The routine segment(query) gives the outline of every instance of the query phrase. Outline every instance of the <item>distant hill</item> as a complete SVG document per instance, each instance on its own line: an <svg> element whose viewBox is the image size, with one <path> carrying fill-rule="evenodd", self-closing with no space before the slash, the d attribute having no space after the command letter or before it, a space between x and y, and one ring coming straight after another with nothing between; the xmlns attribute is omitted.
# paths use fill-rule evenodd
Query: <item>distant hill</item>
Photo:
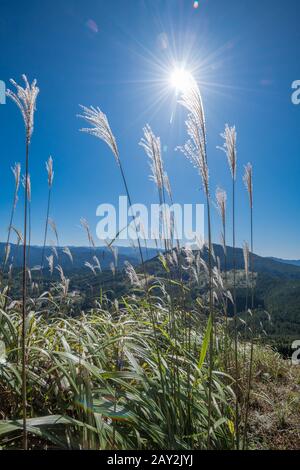
<svg viewBox="0 0 300 470"><path fill-rule="evenodd" d="M94 248L69 246L73 259L73 263L70 259L68 255L63 252L63 247L56 248L58 256L55 264L60 264L64 270L70 271L74 270L89 269L84 266L85 262L89 262L93 264L93 256L97 256L101 265L102 269L108 269L111 263L114 259L112 252L106 247L96 247ZM253 268L255 272L260 273L268 274L274 277L290 279L300 279L300 261L287 261L271 257L264 257L254 254L253 257ZM122 269L126 260L135 265L140 264L140 256L138 248L128 247L117 247L118 257L118 268ZM142 248L143 257L147 264L147 270L154 274L161 269L161 263L157 257L158 251L153 248ZM7 264L13 263L16 268L22 266L22 247L11 243L9 258ZM28 259L28 262L31 268L41 264L42 252L42 246L31 246ZM243 250L237 247L235 251L236 269L244 269L244 263ZM224 269L224 254L223 247L218 244L213 244L215 256L220 259L221 268ZM227 245L227 270L233 269L233 248ZM48 245L45 249L45 259L44 266L47 267L46 258L55 252ZM0 262L2 263L5 251L5 243L0 242ZM202 256L207 262L208 258L208 252L205 247L202 251Z"/></svg>
<svg viewBox="0 0 300 470"><path fill-rule="evenodd" d="M294 265L277 260L274 258L264 257L254 254L253 257L253 269L256 273L269 275L275 278L294 279L300 279L300 266ZM213 244L214 253L216 258L219 258L222 271L225 267L224 251L222 246L218 244ZM147 261L147 269L151 274L155 274L157 271L162 269L159 259L154 258ZM240 248L235 248L235 263L236 269L244 269L244 261L243 250ZM233 248L228 246L226 247L227 255L226 266L227 270L232 270L234 265L233 254ZM202 251L202 258L206 261L208 261L208 251L206 247Z"/></svg>
<svg viewBox="0 0 300 470"><path fill-rule="evenodd" d="M286 261L268 257L264 257L254 254L253 257L253 268L255 272L269 274L276 277L282 277L289 278L300 279L300 264L286 262ZM236 261L236 265L237 269L244 269L244 263L243 250L240 248L236 248L235 253ZM216 256L219 256L222 266L224 263L224 254L222 246L218 244L213 245ZM232 247L227 247L227 268L232 270L233 266L233 251Z"/></svg>
<svg viewBox="0 0 300 470"><path fill-rule="evenodd" d="M293 339L300 338L300 266L274 258L264 257L254 254L253 259L253 267L256 274L256 281L254 301L255 307L255 318L259 330L261 321L268 334L268 339L274 342L283 351L289 351ZM58 258L54 260L54 266L61 265L66 275L70 280L70 289L82 292L82 307L92 307L94 300L100 296L100 288L112 298L119 298L130 291L131 287L127 277L124 272L124 263L127 259L141 273L139 250L129 247L118 247L118 268L115 274L110 270L110 265L113 260L113 255L108 248L99 247L92 249L85 247L69 247L73 257L73 264L60 246L57 250ZM240 271L239 277L242 281L237 286L237 307L239 315L243 315L245 308L246 291L243 272L244 268L243 249L237 248L235 252L236 263L236 269ZM167 277L166 271L157 255L157 249L143 249L143 255L145 262L145 269L151 275L162 277ZM14 266L22 266L22 248L12 244L9 259L9 263L14 260ZM203 294L206 290L205 283L201 286L190 284L189 274L185 269L182 274L185 281L189 282L191 289L190 293L192 297ZM30 267L41 264L42 247L32 246L30 250ZM59 278L59 274L56 269L51 276L46 262L43 277L45 290L54 280ZM96 254L102 267L102 274L97 271L94 275L91 270L83 264L87 261L95 265L93 258ZM219 260L222 270L224 270L224 252L221 245L213 244L215 258ZM16 298L20 294L21 278L15 271L12 293ZM233 247L227 247L227 271L231 271L233 267ZM0 262L3 258L5 244L0 242ZM201 254L202 258L208 261L208 249L204 248ZM53 254L53 250L48 246L45 252L46 256ZM265 310L271 314L272 322L268 322ZM33 272L33 278L39 278L39 272ZM180 252L181 262L186 264Z"/></svg>
<svg viewBox="0 0 300 470"><path fill-rule="evenodd" d="M300 260L288 260L274 257L270 257L270 259L275 260L282 263L287 264L295 265L296 266L300 266Z"/></svg>
<svg viewBox="0 0 300 470"><path fill-rule="evenodd" d="M93 248L85 247L75 247L69 246L73 259L73 263L69 256L63 252L63 247L56 248L58 259L55 264L60 264L66 271L74 270L89 269L84 266L85 262L89 262L95 264L93 260L93 256L97 256L103 270L109 268L110 264L114 259L113 253L106 247L97 247ZM118 247L118 265L121 269L124 265L124 263L127 259L131 264L136 265L140 263L140 255L138 249L130 247ZM13 263L14 267L18 267L22 266L22 247L11 243L9 258L7 264ZM28 259L28 265L32 268L41 264L42 254L42 246L31 246L30 249ZM157 253L156 249L148 248L150 249L143 248L142 250L144 261L154 257ZM44 266L47 267L47 262L46 257L49 257L52 253L54 256L54 250L48 246L45 249L45 257ZM6 244L0 241L0 261L2 264L5 251Z"/></svg>

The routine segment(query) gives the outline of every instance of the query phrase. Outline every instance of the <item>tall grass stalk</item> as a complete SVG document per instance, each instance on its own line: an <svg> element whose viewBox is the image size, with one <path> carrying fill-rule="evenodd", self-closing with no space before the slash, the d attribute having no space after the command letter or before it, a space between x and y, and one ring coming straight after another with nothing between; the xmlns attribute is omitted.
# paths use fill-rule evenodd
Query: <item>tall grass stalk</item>
<svg viewBox="0 0 300 470"><path fill-rule="evenodd" d="M245 310L245 320L244 324L245 334L245 338L246 340L247 324L248 305L249 289L249 246L247 242L244 242L243 247L244 268L245 274L246 289ZM246 374L247 376L246 367L246 341L244 341L243 363L244 374Z"/></svg>
<svg viewBox="0 0 300 470"><path fill-rule="evenodd" d="M117 144L116 140L112 132L107 118L105 114L98 107L96 108L92 106L90 108L80 105L83 111L83 115L78 115L78 117L82 118L88 122L92 127L79 129L80 130L96 137L103 141L108 145L112 152L120 172L130 207L132 207L132 203L127 182L121 161ZM137 228L136 220L134 216L133 217L136 231L140 257L142 265L144 266L144 259L143 257L140 239Z"/></svg>
<svg viewBox="0 0 300 470"><path fill-rule="evenodd" d="M226 235L226 213L227 195L226 191L218 187L216 190L216 201L217 207L221 220L222 227L221 238L221 242L223 247L224 255L224 281L225 289L227 289L227 258ZM229 342L228 319L228 299L226 295L224 305L225 325L224 352L225 366L226 370L228 366L228 352Z"/></svg>
<svg viewBox="0 0 300 470"><path fill-rule="evenodd" d="M250 215L250 261L251 283L251 313L253 316L254 302L254 277L253 254L253 169L251 163L249 163L245 166L245 170L243 178L248 194L249 199ZM253 364L253 358L254 336L253 327L251 330L251 337L250 356L249 369L247 389L246 402L245 418L243 440L243 451L247 445L247 432L249 412L251 389L252 384Z"/></svg>
<svg viewBox="0 0 300 470"><path fill-rule="evenodd" d="M213 353L214 345L214 322L212 272L212 245L211 222L211 210L209 184L209 173L207 155L207 142L205 117L202 99L198 85L191 75L189 85L182 93L179 103L183 105L189 112L186 122L187 131L189 138L187 142L183 146L179 148L196 168L201 176L202 184L206 199L207 207L208 241L208 261L209 283L209 314L212 327L210 331L209 346L209 379L208 402L207 440L207 448L210 449L211 443L212 402L213 372L214 357Z"/></svg>
<svg viewBox="0 0 300 470"><path fill-rule="evenodd" d="M11 82L16 89L16 93L9 89L7 91L7 96L13 100L21 112L24 121L25 129L25 181L24 204L24 231L22 279L22 366L22 399L23 421L23 446L24 450L28 450L27 423L26 419L27 407L27 394L26 371L27 360L26 339L26 311L27 289L27 284L26 280L27 274L27 222L28 200L29 157L29 149L34 126L34 114L36 107L36 100L40 89L36 85L36 79L30 85L25 74L22 77L25 83L25 87L20 86L13 79Z"/></svg>
<svg viewBox="0 0 300 470"><path fill-rule="evenodd" d="M8 248L10 243L10 238L13 225L13 221L16 208L18 200L18 194L20 183L21 170L21 166L20 163L15 163L14 167L12 169L15 181L15 185L13 199L10 218L6 243L5 250L5 255L3 260L2 269L2 275L4 272L5 266L7 261L6 257L7 259L6 253L8 252Z"/></svg>
<svg viewBox="0 0 300 470"><path fill-rule="evenodd" d="M236 287L236 244L235 221L235 189L236 177L237 163L236 140L236 131L235 127L230 127L226 124L225 131L220 135L224 140L224 144L221 148L225 153L227 157L228 163L232 178L232 239L233 261L233 297L234 319L234 351L235 373L236 391L235 414L235 428L236 446L239 450L240 435L239 437L239 406L238 395L239 379L238 356L238 339L237 316Z"/></svg>
<svg viewBox="0 0 300 470"><path fill-rule="evenodd" d="M27 252L27 261L28 269L30 269L30 257L31 237L31 181L30 174L28 174L27 181L27 186L26 184L25 177L24 175L22 183L25 191L25 188L27 188L27 195L28 215L28 231Z"/></svg>
<svg viewBox="0 0 300 470"><path fill-rule="evenodd" d="M45 251L47 240L48 229L49 223L50 208L51 200L52 189L54 176L53 165L53 160L51 156L50 155L46 163L46 167L48 179L48 191L47 206L45 223L44 236L42 252L41 259L41 276L42 274L44 265Z"/></svg>
<svg viewBox="0 0 300 470"><path fill-rule="evenodd" d="M139 143L144 149L150 161L151 174L150 177L154 182L158 191L158 199L160 207L161 233L164 242L165 256L164 260L167 268L166 273L168 281L168 286L171 292L172 285L171 282L171 269L167 266L169 259L169 257L172 258L172 252L169 213L167 215L166 204L165 184L167 183L166 174L164 170L161 149L161 143L160 138L155 135L149 125L143 128L144 136ZM175 402L178 402L178 397L180 392L179 387L178 356L177 352L179 340L176 327L176 321L174 307L174 302L171 294L168 301L169 323L169 331L170 335L173 340L173 344L171 356L173 365L175 366L170 369L170 385L173 396Z"/></svg>

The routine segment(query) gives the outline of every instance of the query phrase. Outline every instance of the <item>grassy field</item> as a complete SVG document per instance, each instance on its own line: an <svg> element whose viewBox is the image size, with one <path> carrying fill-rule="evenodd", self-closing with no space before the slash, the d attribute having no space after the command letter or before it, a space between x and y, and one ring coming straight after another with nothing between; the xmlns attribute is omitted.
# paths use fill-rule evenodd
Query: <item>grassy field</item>
<svg viewBox="0 0 300 470"><path fill-rule="evenodd" d="M181 95L180 102L188 111L186 126L189 139L181 150L197 169L206 200L208 239L203 250L177 247L172 232L160 241L159 272L148 272L144 261L140 237L136 247L140 255L140 265L137 270L129 262L125 263L125 273L131 288L115 296L117 259L113 241L108 244L115 258L111 268L111 295L103 287L101 276L91 307L82 309L82 292L70 287L71 281L59 263L57 252L59 239L55 223L51 218L51 196L54 172L52 159L47 161L48 197L42 261L34 277L29 269L31 225L31 186L29 174L29 158L36 101L39 91L35 81L30 85L25 77L25 88L15 84L17 93L8 90L8 94L21 110L25 125L24 232L16 231L13 224L20 182L20 168L14 168L15 190L1 278L0 311L0 448L47 449L220 449L299 448L299 429L296 424L299 413L299 371L278 354L263 344L262 338L266 333L262 321L257 321L258 309L255 302L256 280L253 240L253 174L250 162L244 169L244 179L248 201L246 208L249 214L249 242L243 246L244 269L237 269L236 228L237 133L235 127L225 126L223 150L228 162L232 225L230 237L227 232L227 194L218 187L216 197L222 232L224 262L222 266L212 244L211 213L214 201L210 185L204 109L199 88L194 80ZM163 164L160 139L146 126L141 144L148 158L159 201L174 200ZM99 108L82 108L82 114L89 127L83 130L103 140L111 149L127 195L131 199L117 144L106 117ZM21 296L14 296L15 265L8 263L11 236L17 233L17 241L23 257ZM55 235L56 245L49 256L44 256L49 227ZM94 243L88 222L81 219L92 252ZM57 272L60 279L44 282L43 273L47 266L50 273ZM245 293L243 311L245 315L240 314L238 291L242 284ZM94 264L86 264L95 275L101 270L98 258L94 257ZM164 215L162 223L165 234L170 226ZM227 258L227 242L232 241L231 255ZM72 259L72 253L65 248L65 253Z"/></svg>

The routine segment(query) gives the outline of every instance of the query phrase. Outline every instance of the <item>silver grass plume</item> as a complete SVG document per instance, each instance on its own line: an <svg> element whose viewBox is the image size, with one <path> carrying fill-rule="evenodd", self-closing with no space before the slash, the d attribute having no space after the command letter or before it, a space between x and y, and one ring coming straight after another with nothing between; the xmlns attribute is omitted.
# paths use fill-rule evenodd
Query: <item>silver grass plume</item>
<svg viewBox="0 0 300 470"><path fill-rule="evenodd" d="M102 272L102 270L100 262L97 256L95 255L94 254L93 259L95 263L95 268L96 268L100 271L98 272Z"/></svg>
<svg viewBox="0 0 300 470"><path fill-rule="evenodd" d="M58 258L58 253L57 249L53 244L51 247L51 250L56 258L57 260Z"/></svg>
<svg viewBox="0 0 300 470"><path fill-rule="evenodd" d="M228 163L231 173L233 179L236 180L237 156L236 145L237 135L235 126L231 127L229 127L227 123L224 131L225 132L220 134L221 136L224 140L223 146L222 147L218 147L219 149L224 151L227 157Z"/></svg>
<svg viewBox="0 0 300 470"><path fill-rule="evenodd" d="M19 188L20 183L21 167L20 163L15 163L14 167L11 168L12 171L15 179L15 191L14 208L15 208L17 203L18 197L17 195Z"/></svg>
<svg viewBox="0 0 300 470"><path fill-rule="evenodd" d="M164 185L164 177L163 164L161 156L161 142L159 137L155 136L150 126L147 124L143 129L144 136L141 140L139 144L143 147L150 161L150 166L151 172L150 179L154 181L157 186L159 190L162 190Z"/></svg>
<svg viewBox="0 0 300 470"><path fill-rule="evenodd" d="M47 257L46 258L48 262L48 265L51 276L53 273L54 261L54 257L55 256L51 255Z"/></svg>
<svg viewBox="0 0 300 470"><path fill-rule="evenodd" d="M111 245L111 250L113 254L113 256L115 267L117 267L118 263L118 247L112 246Z"/></svg>
<svg viewBox="0 0 300 470"><path fill-rule="evenodd" d="M216 198L217 208L221 217L221 219L224 226L225 223L226 212L226 208L227 196L226 191L218 187L216 190Z"/></svg>
<svg viewBox="0 0 300 470"><path fill-rule="evenodd" d="M87 107L80 105L83 111L83 115L78 115L78 117L82 118L88 122L92 127L79 129L83 132L93 135L103 141L109 146L112 151L116 161L119 166L120 164L119 154L116 141L114 136L112 132L107 118L105 114L101 111L99 107L96 108L92 106Z"/></svg>
<svg viewBox="0 0 300 470"><path fill-rule="evenodd" d="M28 274L29 283L33 282L32 281L31 269L29 267L25 268L27 269L27 276Z"/></svg>
<svg viewBox="0 0 300 470"><path fill-rule="evenodd" d="M95 268L92 264L87 261L84 263L84 266L88 268L92 271L95 276L96 276L96 272Z"/></svg>
<svg viewBox="0 0 300 470"><path fill-rule="evenodd" d="M247 164L248 165L244 166L245 172L243 178L244 183L248 193L249 197L250 208L253 208L253 169L251 163L247 163Z"/></svg>
<svg viewBox="0 0 300 470"><path fill-rule="evenodd" d="M65 277L63 269L60 264L56 268L59 272L60 277L64 295L67 295L69 287L70 280L69 279Z"/></svg>
<svg viewBox="0 0 300 470"><path fill-rule="evenodd" d="M54 174L53 167L53 160L51 156L49 156L48 160L46 162L46 168L48 176L48 187L51 188L53 183Z"/></svg>
<svg viewBox="0 0 300 470"><path fill-rule="evenodd" d="M125 272L131 284L132 285L140 288L144 286L145 285L145 281L144 279L140 279L139 275L136 272L134 268L130 262L126 261L125 262L124 264L125 268Z"/></svg>
<svg viewBox="0 0 300 470"><path fill-rule="evenodd" d="M20 245L18 244L23 243L23 236L20 230L19 231L16 227L12 226L12 229L15 233L17 237L17 245Z"/></svg>
<svg viewBox="0 0 300 470"><path fill-rule="evenodd" d="M196 82L192 76L190 79L190 84L182 94L179 103L185 107L189 112L186 122L187 131L189 136L188 142L176 149L181 150L199 172L201 176L204 190L206 195L209 196L209 174L207 162L206 141L206 129L205 118L202 100L199 88Z"/></svg>
<svg viewBox="0 0 300 470"><path fill-rule="evenodd" d="M81 218L80 221L80 223L84 230L86 231L88 239L90 246L95 247L95 243L91 233L88 221L84 218Z"/></svg>
<svg viewBox="0 0 300 470"><path fill-rule="evenodd" d="M112 262L111 261L109 266L110 266L111 273L112 271L113 276L115 276L116 272L115 264Z"/></svg>
<svg viewBox="0 0 300 470"><path fill-rule="evenodd" d="M5 266L7 262L10 254L11 249L11 245L9 244L8 243L5 247L5 257L4 264Z"/></svg>
<svg viewBox="0 0 300 470"><path fill-rule="evenodd" d="M187 263L189 267L190 266L194 263L195 259L194 253L190 246L185 246L183 249L184 256Z"/></svg>
<svg viewBox="0 0 300 470"><path fill-rule="evenodd" d="M6 95L14 101L20 110L24 121L26 133L26 139L29 144L30 142L34 127L34 113L36 109L36 100L40 89L36 85L36 80L33 80L32 84L30 85L26 76L23 73L22 77L25 83L25 87L18 85L13 79L9 80L16 89L16 93L9 89L6 91Z"/></svg>
<svg viewBox="0 0 300 470"><path fill-rule="evenodd" d="M12 279L12 274L13 264L11 264L9 265L8 274L8 279L11 283Z"/></svg>
<svg viewBox="0 0 300 470"><path fill-rule="evenodd" d="M70 247L64 247L62 251L68 256L71 262L72 264L73 262L73 257L71 252L69 248Z"/></svg>
<svg viewBox="0 0 300 470"><path fill-rule="evenodd" d="M163 179L165 188L171 200L172 200L172 191L170 181L167 173L165 172L164 171Z"/></svg>
<svg viewBox="0 0 300 470"><path fill-rule="evenodd" d="M22 184L25 190L26 186L27 188L27 198L30 203L31 201L31 181L30 174L28 174L27 179L27 187L26 184L26 179L24 175L22 179Z"/></svg>
<svg viewBox="0 0 300 470"><path fill-rule="evenodd" d="M51 218L49 216L48 221L48 222L54 234L56 239L57 245L59 245L59 242L58 233L55 221Z"/></svg>
<svg viewBox="0 0 300 470"><path fill-rule="evenodd" d="M249 273L249 246L247 242L244 242L243 247L243 249L244 265L246 278L248 281Z"/></svg>
<svg viewBox="0 0 300 470"><path fill-rule="evenodd" d="M96 108L92 106L88 107L90 108L80 105L83 111L83 115L78 115L78 117L82 118L88 122L92 126L88 128L82 128L81 131L93 135L103 141L108 145L112 152L115 158L117 164L119 168L126 192L130 206L132 206L131 199L125 175L121 162L117 145L116 140L112 132L107 118L105 114L101 111L99 107ZM142 265L144 265L144 261L140 241L138 237L138 243L141 261ZM137 231L136 222L135 224L136 233Z"/></svg>

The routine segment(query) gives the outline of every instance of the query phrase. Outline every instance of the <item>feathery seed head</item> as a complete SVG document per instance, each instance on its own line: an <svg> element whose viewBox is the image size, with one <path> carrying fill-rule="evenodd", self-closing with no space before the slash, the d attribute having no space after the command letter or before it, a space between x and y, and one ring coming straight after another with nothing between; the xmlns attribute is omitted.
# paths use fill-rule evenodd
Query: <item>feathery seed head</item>
<svg viewBox="0 0 300 470"><path fill-rule="evenodd" d="M95 247L95 243L91 233L88 221L84 218L81 218L80 220L80 224L81 224L84 230L86 230L87 235L90 246Z"/></svg>
<svg viewBox="0 0 300 470"><path fill-rule="evenodd" d="M236 126L230 127L226 124L224 132L220 134L221 136L224 140L223 146L218 148L224 151L227 157L228 162L231 173L234 180L236 179L237 156L236 143L237 135L235 127Z"/></svg>
<svg viewBox="0 0 300 470"><path fill-rule="evenodd" d="M189 112L186 122L187 132L189 136L188 140L184 145L176 148L181 151L199 172L202 178L203 188L206 195L209 196L209 172L207 163L206 140L206 128L204 110L200 91L196 81L192 77L190 86L185 89L182 94L179 103L186 108Z"/></svg>
<svg viewBox="0 0 300 470"><path fill-rule="evenodd" d="M49 156L49 158L47 162L46 163L46 168L48 176L48 184L49 188L51 188L53 183L54 174L53 167L53 160L51 156Z"/></svg>
<svg viewBox="0 0 300 470"><path fill-rule="evenodd" d="M15 181L15 191L17 194L19 187L20 183L21 167L20 163L15 163L14 167L11 168L14 175Z"/></svg>
<svg viewBox="0 0 300 470"><path fill-rule="evenodd" d="M248 279L249 273L249 246L247 242L244 242L243 247L244 264L246 279Z"/></svg>
<svg viewBox="0 0 300 470"><path fill-rule="evenodd" d="M216 190L216 197L217 207L221 217L223 225L224 223L225 225L226 208L227 196L226 191L218 187Z"/></svg>
<svg viewBox="0 0 300 470"><path fill-rule="evenodd" d="M15 233L17 237L17 245L18 245L22 242L23 244L23 236L20 230L19 231L16 227L12 226L12 229Z"/></svg>
<svg viewBox="0 0 300 470"><path fill-rule="evenodd" d="M70 247L64 247L62 251L68 256L71 262L72 264L73 262L73 257L71 252L69 248Z"/></svg>
<svg viewBox="0 0 300 470"><path fill-rule="evenodd" d="M51 275L53 274L54 260L54 259L53 255L51 255L47 257L46 255L46 258L48 262L49 270Z"/></svg>
<svg viewBox="0 0 300 470"><path fill-rule="evenodd" d="M250 207L253 208L253 168L250 162L246 166L244 166L245 172L243 178L244 183L246 188L248 192L249 198Z"/></svg>
<svg viewBox="0 0 300 470"><path fill-rule="evenodd" d="M82 118L88 122L92 127L79 129L83 132L93 135L106 143L112 151L116 161L118 165L120 165L120 161L118 149L116 141L114 136L112 132L107 118L105 114L101 111L99 107L95 108L93 106L87 107L80 105L83 111L83 115L78 115L78 117Z"/></svg>
<svg viewBox="0 0 300 470"><path fill-rule="evenodd" d="M165 188L167 192L167 193L172 200L172 191L169 178L167 173L165 171L163 176L164 184Z"/></svg>
<svg viewBox="0 0 300 470"><path fill-rule="evenodd" d="M26 75L21 75L25 83L25 87L18 85L13 79L9 80L16 89L16 93L9 89L6 91L6 95L14 101L20 110L24 121L26 133L26 139L29 144L30 142L34 127L34 113L36 109L36 102L39 91L39 89L36 85L36 80L33 81L31 85L29 83L27 79Z"/></svg>
<svg viewBox="0 0 300 470"><path fill-rule="evenodd" d="M150 179L152 179L160 190L163 188L164 182L164 177L163 164L161 154L161 145L160 138L155 135L152 130L148 124L143 128L144 136L139 143L144 149L146 153L150 160L150 166L152 174L150 175Z"/></svg>
<svg viewBox="0 0 300 470"><path fill-rule="evenodd" d="M96 277L96 272L95 268L90 262L86 261L84 264L84 266L85 266L91 270Z"/></svg>
<svg viewBox="0 0 300 470"><path fill-rule="evenodd" d="M29 202L31 202L31 181L30 174L28 174L27 179L27 187L26 184L26 179L24 175L22 179L22 184L25 190L26 188L27 190L27 197Z"/></svg>

